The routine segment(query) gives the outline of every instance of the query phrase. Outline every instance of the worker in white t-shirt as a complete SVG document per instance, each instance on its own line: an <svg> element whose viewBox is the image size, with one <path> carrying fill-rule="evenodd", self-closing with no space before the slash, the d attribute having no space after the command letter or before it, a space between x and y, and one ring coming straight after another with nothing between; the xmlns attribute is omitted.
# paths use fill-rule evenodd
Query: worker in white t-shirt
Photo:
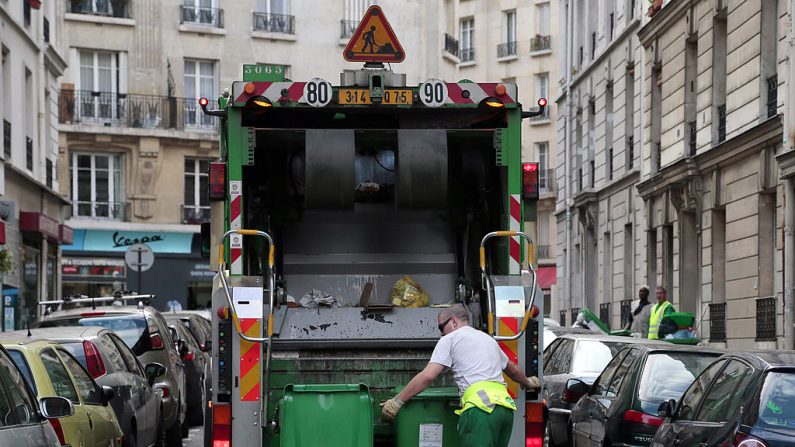
<svg viewBox="0 0 795 447"><path fill-rule="evenodd" d="M509 360L492 337L470 326L467 310L459 303L441 311L437 317L438 327L442 335L434 350L428 365L410 381L398 395L382 403L382 418L393 421L404 403L425 389L444 371L451 370L461 396L461 409L456 412L460 415L458 431L462 447L507 447L511 434L515 404L507 391L503 373L526 389L540 390L540 382L537 377L526 377L520 368Z"/></svg>

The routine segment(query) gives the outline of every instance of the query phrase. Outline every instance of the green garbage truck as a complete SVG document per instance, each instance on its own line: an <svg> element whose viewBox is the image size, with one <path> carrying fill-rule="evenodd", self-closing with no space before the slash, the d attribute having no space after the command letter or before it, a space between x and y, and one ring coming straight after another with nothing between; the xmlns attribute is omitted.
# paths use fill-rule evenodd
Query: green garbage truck
<svg viewBox="0 0 795 447"><path fill-rule="evenodd" d="M543 299L533 271L532 240L522 231L525 220L531 218L538 192L538 164L521 162L521 119L542 113L546 100L523 112L514 83L429 80L408 86L404 75L383 67L387 57L400 57L397 51L368 61L361 70L342 72L338 85L318 78L301 81L288 80L277 66L245 65L241 80L233 83L212 109L207 98L199 102L206 115L219 117L221 128L220 153L208 172L212 219L201 227L215 275L212 299L212 387L206 437L215 446L456 446L454 414L458 401L450 375L444 375L426 393L409 402L395 423L381 421L379 405L425 366L439 337L436 317L442 306L463 302L470 314L471 325L492 335L509 357L528 374L542 378ZM511 446L542 445L543 407L537 393L526 393L509 381L509 390L518 401ZM380 9L368 9L372 25ZM406 300L407 293L421 294L422 299Z"/></svg>

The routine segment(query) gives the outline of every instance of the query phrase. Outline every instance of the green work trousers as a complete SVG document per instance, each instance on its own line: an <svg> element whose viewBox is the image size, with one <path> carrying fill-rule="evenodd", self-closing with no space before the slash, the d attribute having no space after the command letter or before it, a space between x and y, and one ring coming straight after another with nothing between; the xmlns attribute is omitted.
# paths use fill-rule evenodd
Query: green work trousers
<svg viewBox="0 0 795 447"><path fill-rule="evenodd" d="M471 408L463 412L460 416L458 424L458 431L461 447L507 447L510 440L514 415L513 411L507 408L500 406L495 406L494 410L490 414L478 408Z"/></svg>

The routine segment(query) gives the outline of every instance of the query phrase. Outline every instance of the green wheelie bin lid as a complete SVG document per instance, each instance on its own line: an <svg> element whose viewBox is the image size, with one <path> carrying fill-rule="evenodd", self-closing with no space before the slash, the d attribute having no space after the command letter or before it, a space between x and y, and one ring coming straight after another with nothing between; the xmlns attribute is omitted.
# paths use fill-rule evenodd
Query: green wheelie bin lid
<svg viewBox="0 0 795 447"><path fill-rule="evenodd" d="M395 424L395 447L415 447L419 445L433 447L459 447L459 442L457 430L458 417L454 412L459 408L460 398L456 387L445 387L443 388L428 388L405 403L398 414ZM403 387L393 389L395 395L401 391Z"/></svg>
<svg viewBox="0 0 795 447"><path fill-rule="evenodd" d="M281 447L373 447L373 408L368 386L361 384L341 384L339 385L287 385L284 390L284 396L280 404Z"/></svg>

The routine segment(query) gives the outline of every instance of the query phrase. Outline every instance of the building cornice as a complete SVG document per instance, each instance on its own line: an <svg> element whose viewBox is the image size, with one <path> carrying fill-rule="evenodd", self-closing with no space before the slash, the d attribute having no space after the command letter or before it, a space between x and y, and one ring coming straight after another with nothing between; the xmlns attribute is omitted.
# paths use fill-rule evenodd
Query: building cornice
<svg viewBox="0 0 795 447"><path fill-rule="evenodd" d="M781 116L777 115L739 135L693 157L681 158L673 163L662 168L659 173L637 185L638 192L644 199L664 191L671 185L736 162L740 159L758 152L765 148L765 143L783 139L783 129Z"/></svg>
<svg viewBox="0 0 795 447"><path fill-rule="evenodd" d="M791 180L791 179L795 178L795 150L790 150L775 157L779 167L780 175L781 179Z"/></svg>
<svg viewBox="0 0 795 447"><path fill-rule="evenodd" d="M67 62L63 58L53 46L48 44L44 52L45 62L49 69L58 77L63 75L67 67Z"/></svg>
<svg viewBox="0 0 795 447"><path fill-rule="evenodd" d="M645 47L649 44L653 37L668 29L674 21L679 20L693 4L692 0L666 0L664 7L659 11L638 31L638 35L641 45Z"/></svg>

